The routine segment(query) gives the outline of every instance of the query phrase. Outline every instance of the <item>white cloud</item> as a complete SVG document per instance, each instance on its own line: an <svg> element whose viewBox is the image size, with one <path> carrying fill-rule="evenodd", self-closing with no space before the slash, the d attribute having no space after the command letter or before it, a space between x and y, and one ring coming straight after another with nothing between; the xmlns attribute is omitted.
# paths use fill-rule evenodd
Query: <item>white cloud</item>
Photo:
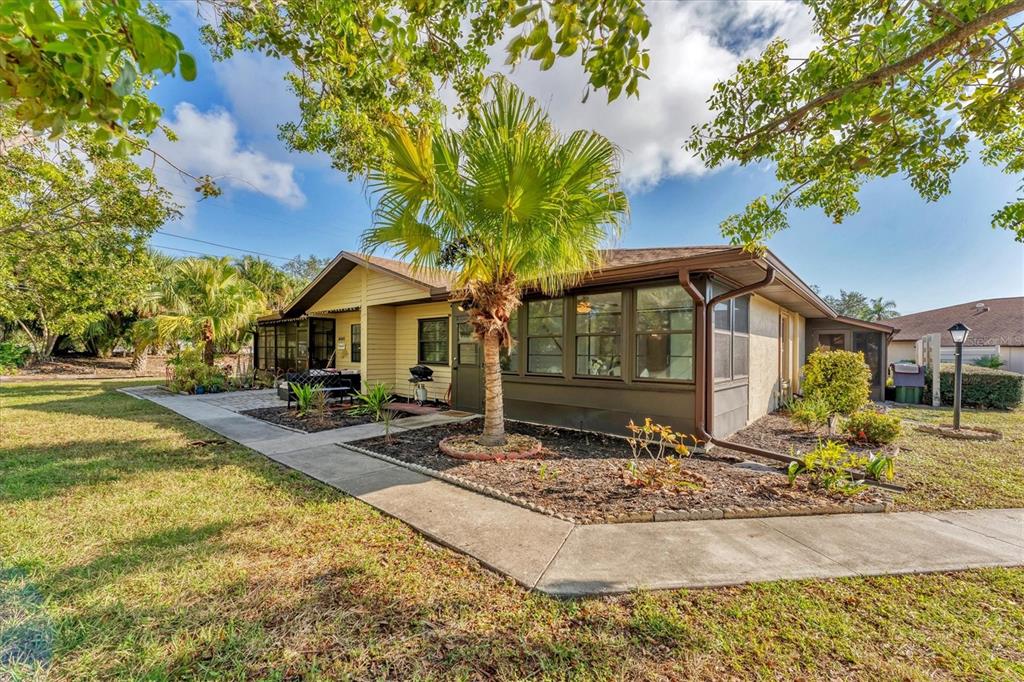
<svg viewBox="0 0 1024 682"><path fill-rule="evenodd" d="M219 108L203 113L186 101L175 106L172 118L164 120L178 138L172 142L162 136L155 136L151 142L154 149L179 168L196 176L211 175L222 189L254 192L268 196L294 209L304 205L306 198L294 178L294 164L273 160L263 153L241 146L238 137L238 126L230 113ZM174 193L179 203L183 205L186 219L193 213L196 194L193 190L195 184L164 163L157 163L156 168L162 184Z"/></svg>
<svg viewBox="0 0 1024 682"><path fill-rule="evenodd" d="M650 188L666 177L704 174L704 166L682 147L693 125L711 119L706 102L715 83L730 76L741 58L757 55L770 38L778 36L790 40L790 55L804 55L812 47L810 18L803 4L784 2L747 2L729 3L651 2L646 6L653 26L646 44L651 53L650 79L641 83L640 98L620 99L608 105L604 92L593 92L586 103L582 102L587 80L578 59L559 59L551 70L542 73L534 63L522 63L511 75L511 79L543 103L560 129L595 129L620 146L623 152L623 178L630 189ZM503 54L496 50L491 63L500 65Z"/></svg>

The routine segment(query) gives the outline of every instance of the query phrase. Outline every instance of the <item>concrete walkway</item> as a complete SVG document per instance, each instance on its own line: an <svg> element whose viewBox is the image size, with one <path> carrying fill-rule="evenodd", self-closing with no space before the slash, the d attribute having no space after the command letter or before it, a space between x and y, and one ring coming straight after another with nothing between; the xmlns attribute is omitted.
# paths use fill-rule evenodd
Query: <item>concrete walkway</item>
<svg viewBox="0 0 1024 682"><path fill-rule="evenodd" d="M123 389L125 393L153 401L220 434L351 495L406 523L438 542L465 553L528 588L559 596L614 594L640 588L655 589L719 586L770 580L912 573L1024 565L1024 509L786 517L764 519L577 525L499 501L345 448L342 443L381 435L381 425L371 424L309 434L292 432L218 406L210 397L179 396L148 387ZM394 432L461 419L444 413L404 419L392 425Z"/></svg>

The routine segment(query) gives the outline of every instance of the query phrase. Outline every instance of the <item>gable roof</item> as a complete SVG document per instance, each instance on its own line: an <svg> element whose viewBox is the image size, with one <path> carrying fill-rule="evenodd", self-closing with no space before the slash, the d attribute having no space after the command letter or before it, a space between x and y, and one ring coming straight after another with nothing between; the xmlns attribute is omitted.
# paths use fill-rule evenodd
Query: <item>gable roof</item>
<svg viewBox="0 0 1024 682"><path fill-rule="evenodd" d="M903 316L891 319L887 322L900 329L892 341L915 341L925 335L938 332L942 333L942 345L954 346L952 339L947 330L955 323L962 322L972 329L964 345L971 346L992 346L997 345L1024 346L1024 297L1009 297L974 301Z"/></svg>

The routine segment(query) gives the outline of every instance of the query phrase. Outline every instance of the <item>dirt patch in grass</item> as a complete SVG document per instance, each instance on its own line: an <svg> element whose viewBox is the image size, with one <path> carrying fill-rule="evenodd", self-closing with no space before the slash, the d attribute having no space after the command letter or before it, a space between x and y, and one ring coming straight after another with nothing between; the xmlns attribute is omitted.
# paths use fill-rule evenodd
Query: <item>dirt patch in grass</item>
<svg viewBox="0 0 1024 682"><path fill-rule="evenodd" d="M630 461L630 451L625 439L573 430L506 421L507 432L537 437L545 447L543 459L499 461L468 461L447 456L437 447L440 440L449 436L478 433L482 425L478 420L395 433L387 443L382 437L360 441L355 445L410 463L441 471L499 490L584 523L602 522L609 516L670 510L697 510L735 508L778 508L783 507L822 508L852 501L866 503L888 500L885 492L872 488L852 497L832 494L811 487L801 478L792 488L780 470L737 466L735 457L695 456L680 458L681 479L706 480L706 484L652 489L631 484L625 470Z"/></svg>
<svg viewBox="0 0 1024 682"><path fill-rule="evenodd" d="M374 420L370 415L353 414L351 408L344 408L340 407L329 407L322 415L311 413L300 415L297 408L279 407L258 408L241 412L242 414L282 426L307 432L315 432L370 423Z"/></svg>

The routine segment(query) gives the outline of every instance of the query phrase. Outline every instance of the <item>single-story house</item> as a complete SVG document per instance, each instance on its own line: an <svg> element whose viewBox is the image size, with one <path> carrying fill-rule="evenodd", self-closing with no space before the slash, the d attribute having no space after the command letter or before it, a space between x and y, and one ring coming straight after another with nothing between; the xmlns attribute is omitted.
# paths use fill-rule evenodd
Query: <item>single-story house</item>
<svg viewBox="0 0 1024 682"><path fill-rule="evenodd" d="M998 356L1005 362L1001 369L1024 374L1024 297L1007 297L970 302L898 317L886 322L899 330L890 339L888 351L890 363L902 360L916 360L916 342L925 335L941 333L941 361L953 362L955 346L947 330L957 322L962 322L971 329L964 346L964 363L972 363L985 356Z"/></svg>
<svg viewBox="0 0 1024 682"><path fill-rule="evenodd" d="M610 249L600 270L590 273L581 285L551 299L529 289L511 325L516 347L503 358L506 417L622 434L627 421L650 418L684 432L701 433L697 425L722 438L771 411L800 387L799 371L809 351L819 346L863 351L872 372L872 395L882 396L890 326L841 317L772 253L755 256L730 246ZM259 320L254 352L258 367L275 371L314 368L358 369L363 385L386 381L398 395L413 397L409 368L420 363L433 368L433 382L426 385L430 398L446 400L457 409L481 411L483 399L481 353L446 272L415 270L404 262L342 251L284 310Z"/></svg>

